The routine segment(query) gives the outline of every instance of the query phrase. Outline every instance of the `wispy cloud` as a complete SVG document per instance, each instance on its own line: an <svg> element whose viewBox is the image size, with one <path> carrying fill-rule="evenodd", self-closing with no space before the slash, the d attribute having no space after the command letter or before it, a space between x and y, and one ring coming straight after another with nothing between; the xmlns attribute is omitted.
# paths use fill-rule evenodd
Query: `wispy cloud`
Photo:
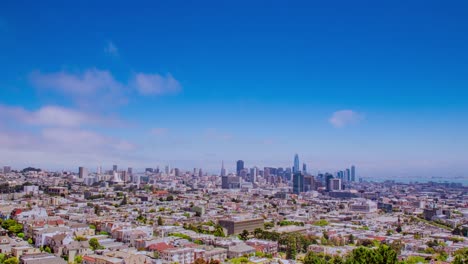
<svg viewBox="0 0 468 264"><path fill-rule="evenodd" d="M98 91L106 90L114 91L122 88L122 84L116 81L110 72L93 68L80 73L69 73L64 71L52 73L43 73L39 71L36 71L30 74L30 78L33 84L39 88L50 89L73 95L87 95L96 93Z"/></svg>
<svg viewBox="0 0 468 264"><path fill-rule="evenodd" d="M116 45L112 41L108 41L104 49L104 52L109 55L114 57L118 57L119 55L119 51Z"/></svg>
<svg viewBox="0 0 468 264"><path fill-rule="evenodd" d="M342 111L337 111L333 113L329 120L330 124L334 126L334 127L341 128L349 125L358 123L364 119L364 115L359 113L352 110L340 110Z"/></svg>
<svg viewBox="0 0 468 264"><path fill-rule="evenodd" d="M133 87L135 87L140 94L145 95L155 95L172 94L177 93L182 90L182 86L171 74L167 74L164 76L159 74L155 74L137 73L131 82Z"/></svg>
<svg viewBox="0 0 468 264"><path fill-rule="evenodd" d="M78 127L86 125L94 125L92 124L101 125L118 124L121 122L113 118L106 118L98 116L98 115L58 106L46 105L34 111L29 111L21 107L8 106L4 105L0 105L0 120L9 120L9 122L19 122L28 125L63 127Z"/></svg>
<svg viewBox="0 0 468 264"><path fill-rule="evenodd" d="M126 104L128 95L133 91L144 96L149 95L158 95L175 94L182 90L180 83L170 74L165 75L142 73L137 73L126 83L116 80L110 71L91 68L81 72L69 72L63 71L48 73L37 71L32 72L29 76L31 83L37 88L43 91L50 91L59 93L70 97L81 106L112 105L119 105ZM96 104L96 100L100 100L100 104Z"/></svg>

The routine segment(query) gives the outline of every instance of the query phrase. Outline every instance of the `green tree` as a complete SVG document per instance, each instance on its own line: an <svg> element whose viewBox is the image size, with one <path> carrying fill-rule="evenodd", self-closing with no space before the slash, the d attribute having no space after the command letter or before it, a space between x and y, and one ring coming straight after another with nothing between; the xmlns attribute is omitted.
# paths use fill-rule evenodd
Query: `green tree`
<svg viewBox="0 0 468 264"><path fill-rule="evenodd" d="M76 256L75 256L74 260L74 264L81 264L83 259L82 260L82 256L78 255Z"/></svg>
<svg viewBox="0 0 468 264"><path fill-rule="evenodd" d="M92 250L96 250L101 248L101 246L99 242L96 238L91 238L89 241L89 245Z"/></svg>
<svg viewBox="0 0 468 264"><path fill-rule="evenodd" d="M44 249L44 251L48 253L52 253L52 251L50 247L48 246L47 245Z"/></svg>
<svg viewBox="0 0 468 264"><path fill-rule="evenodd" d="M5 259L5 254L1 253L0 254L0 263L3 263Z"/></svg>
<svg viewBox="0 0 468 264"><path fill-rule="evenodd" d="M320 257L319 256L319 255L314 252L310 251L305 255L303 263L306 264L326 264L327 262L324 258Z"/></svg>
<svg viewBox="0 0 468 264"><path fill-rule="evenodd" d="M384 264L393 263L397 263L397 252L388 246L386 245L381 245L376 251L376 253L381 262L380 263Z"/></svg>
<svg viewBox="0 0 468 264"><path fill-rule="evenodd" d="M76 236L75 239L75 241L87 241L87 239L85 237L81 236Z"/></svg>
<svg viewBox="0 0 468 264"><path fill-rule="evenodd" d="M213 234L214 236L219 237L225 237L225 234L223 229L222 226L218 225L215 228L215 230Z"/></svg>
<svg viewBox="0 0 468 264"><path fill-rule="evenodd" d="M464 249L457 250L454 254L455 258L452 264L464 264L468 263L468 248L462 248Z"/></svg>
<svg viewBox="0 0 468 264"><path fill-rule="evenodd" d="M248 239L249 233L247 230L243 230L241 234L239 236L240 239L245 241L246 240Z"/></svg>
<svg viewBox="0 0 468 264"><path fill-rule="evenodd" d="M2 263L5 264L19 264L19 260L15 257L12 257L7 259Z"/></svg>

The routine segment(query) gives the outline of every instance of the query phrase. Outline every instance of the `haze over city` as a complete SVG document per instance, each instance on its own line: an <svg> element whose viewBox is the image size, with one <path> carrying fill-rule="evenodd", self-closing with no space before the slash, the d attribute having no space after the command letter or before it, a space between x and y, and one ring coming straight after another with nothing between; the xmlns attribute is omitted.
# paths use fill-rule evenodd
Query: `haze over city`
<svg viewBox="0 0 468 264"><path fill-rule="evenodd" d="M293 154L298 153L313 173L337 171L356 164L360 177L418 179L436 177L444 179L466 179L468 169L467 74L468 6L466 1L452 1L448 4L434 1L394 1L385 3L372 1L342 1L321 3L274 1L212 1L204 4L175 1L157 2L107 3L50 1L48 5L37 2L5 1L0 12L0 164L19 168L34 166L52 170L105 167L117 164L138 169L168 165L189 170L195 167L218 174L223 160L230 171L234 171L235 160L243 159L249 167L291 167Z"/></svg>

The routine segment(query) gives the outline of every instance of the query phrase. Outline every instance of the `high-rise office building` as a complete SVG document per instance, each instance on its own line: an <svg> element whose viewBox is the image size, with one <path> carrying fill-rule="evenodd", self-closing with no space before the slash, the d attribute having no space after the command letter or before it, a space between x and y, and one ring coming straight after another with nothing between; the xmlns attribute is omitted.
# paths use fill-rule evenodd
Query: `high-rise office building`
<svg viewBox="0 0 468 264"><path fill-rule="evenodd" d="M254 167L250 169L250 182L254 183L257 182L258 168L256 167Z"/></svg>
<svg viewBox="0 0 468 264"><path fill-rule="evenodd" d="M127 173L131 176L133 173L133 168L129 167L128 166Z"/></svg>
<svg viewBox="0 0 468 264"><path fill-rule="evenodd" d="M221 177L226 176L226 169L224 167L224 161L222 161L222 166L220 175Z"/></svg>
<svg viewBox="0 0 468 264"><path fill-rule="evenodd" d="M346 169L345 172L345 177L346 181L349 181L347 182L351 181L351 173L350 169Z"/></svg>
<svg viewBox="0 0 468 264"><path fill-rule="evenodd" d="M331 185L327 187L331 191L338 191L342 189L341 179L336 178L332 178L334 179L331 179L329 183Z"/></svg>
<svg viewBox="0 0 468 264"><path fill-rule="evenodd" d="M304 175L300 172L295 172L293 176L293 192L294 194L298 194L302 192L304 192Z"/></svg>
<svg viewBox="0 0 468 264"><path fill-rule="evenodd" d="M305 175L307 172L307 168L306 163L303 163L302 171Z"/></svg>
<svg viewBox="0 0 468 264"><path fill-rule="evenodd" d="M294 158L293 173L294 174L298 172L300 172L300 167L299 158L298 154L295 154Z"/></svg>
<svg viewBox="0 0 468 264"><path fill-rule="evenodd" d="M236 171L237 175L240 175L241 172L244 168L244 161L242 160L238 160L236 164Z"/></svg>
<svg viewBox="0 0 468 264"><path fill-rule="evenodd" d="M353 164L351 167L351 181L355 182L355 167Z"/></svg>
<svg viewBox="0 0 468 264"><path fill-rule="evenodd" d="M80 179L82 179L88 177L88 173L87 169L83 167L79 167L79 175L78 175Z"/></svg>
<svg viewBox="0 0 468 264"><path fill-rule="evenodd" d="M314 176L309 175L305 175L307 176L304 176L304 192L306 192L311 191L315 189L315 183Z"/></svg>
<svg viewBox="0 0 468 264"><path fill-rule="evenodd" d="M118 166L117 165L113 165L113 172L117 172Z"/></svg>
<svg viewBox="0 0 468 264"><path fill-rule="evenodd" d="M221 178L221 185L222 189L229 189L229 179L227 175L222 175Z"/></svg>
<svg viewBox="0 0 468 264"><path fill-rule="evenodd" d="M327 191L331 191L332 183L331 183L333 179L333 175L329 173L326 173L325 176L325 184Z"/></svg>

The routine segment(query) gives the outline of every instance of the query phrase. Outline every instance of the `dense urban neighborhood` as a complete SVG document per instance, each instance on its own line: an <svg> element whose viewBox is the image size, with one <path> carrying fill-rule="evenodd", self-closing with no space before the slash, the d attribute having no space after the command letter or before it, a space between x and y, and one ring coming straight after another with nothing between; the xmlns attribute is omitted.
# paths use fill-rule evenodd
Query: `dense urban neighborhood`
<svg viewBox="0 0 468 264"><path fill-rule="evenodd" d="M5 166L0 177L0 190L1 194L0 263L48 264L63 263L103 264L158 263L162 264L243 263L265 264L270 263L292 264L303 263L468 263L468 200L467 187L453 183L410 183L356 181L351 177L355 170L341 171L333 175L309 175L304 167L298 170L298 161L290 171L270 168L247 170L238 162L237 172L228 174L222 165L221 175L212 175L197 169L187 172L167 167L163 170L149 168L143 173L134 173L132 169L120 170L115 166L112 170L89 173L86 168L80 167L77 172L49 172L34 168L15 170Z"/></svg>

